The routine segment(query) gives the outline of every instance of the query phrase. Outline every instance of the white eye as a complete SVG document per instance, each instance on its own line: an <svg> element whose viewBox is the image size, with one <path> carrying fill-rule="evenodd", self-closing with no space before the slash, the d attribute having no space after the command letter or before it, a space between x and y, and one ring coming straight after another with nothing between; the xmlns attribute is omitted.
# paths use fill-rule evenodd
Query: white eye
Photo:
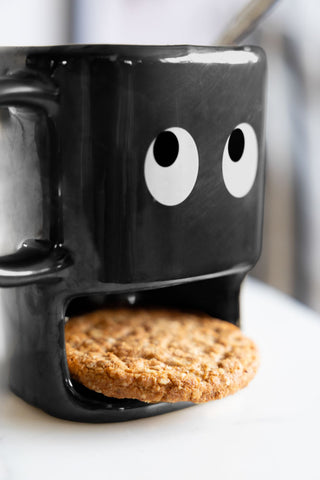
<svg viewBox="0 0 320 480"><path fill-rule="evenodd" d="M183 202L190 194L196 182L199 168L199 159L197 147L191 135L185 129L178 127L172 127L161 132L151 143L148 149L145 159L144 172L146 184L152 196L160 203L167 206L177 205Z"/></svg>
<svg viewBox="0 0 320 480"><path fill-rule="evenodd" d="M231 133L226 143L223 154L222 167L222 172L225 185L230 194L238 198L245 196L250 190L254 183L256 175L258 163L258 145L255 132L251 125L247 123L240 123Z"/></svg>

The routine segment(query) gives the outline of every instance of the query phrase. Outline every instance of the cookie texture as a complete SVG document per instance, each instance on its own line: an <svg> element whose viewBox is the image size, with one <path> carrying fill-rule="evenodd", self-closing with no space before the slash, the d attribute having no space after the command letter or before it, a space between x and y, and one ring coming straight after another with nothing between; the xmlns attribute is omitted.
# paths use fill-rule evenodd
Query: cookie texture
<svg viewBox="0 0 320 480"><path fill-rule="evenodd" d="M251 340L244 336L239 328L227 322L213 318L203 313L195 313L159 308L109 308L70 319L65 327L65 335L67 359L71 377L90 389L110 397L119 398L132 398L151 403L188 401L199 403L224 397L246 386L255 375L258 365L258 356L256 346Z"/></svg>

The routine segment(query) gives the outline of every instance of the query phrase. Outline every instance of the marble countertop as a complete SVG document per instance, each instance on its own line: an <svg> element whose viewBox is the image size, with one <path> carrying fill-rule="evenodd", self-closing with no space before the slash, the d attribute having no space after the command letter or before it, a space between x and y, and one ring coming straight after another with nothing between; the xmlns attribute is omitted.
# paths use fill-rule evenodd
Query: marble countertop
<svg viewBox="0 0 320 480"><path fill-rule="evenodd" d="M242 323L244 332L258 343L261 355L261 367L256 377L247 388L225 399L155 417L117 424L82 424L56 419L25 403L8 391L6 380L7 375L2 330L0 331L0 480L42 480L102 478L113 479L191 479L214 478L219 480L244 479L320 479L319 452L320 408L320 383L319 379L320 355L320 317L296 302L259 282L247 279L242 292Z"/></svg>

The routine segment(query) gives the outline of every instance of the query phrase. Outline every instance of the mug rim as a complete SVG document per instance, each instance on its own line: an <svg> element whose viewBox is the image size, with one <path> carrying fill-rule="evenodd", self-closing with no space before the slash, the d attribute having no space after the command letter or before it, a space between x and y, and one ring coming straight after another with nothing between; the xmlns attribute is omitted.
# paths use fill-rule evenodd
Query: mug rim
<svg viewBox="0 0 320 480"><path fill-rule="evenodd" d="M185 51L194 50L206 52L217 51L264 51L261 47L253 44L235 45L211 45L189 44L185 43L177 44L144 44L98 43L71 43L67 44L58 44L36 45L0 45L0 52L5 50L40 51L57 52L68 51L77 53L79 51L85 51L94 53L103 50L107 52L111 51L113 49L124 51L124 50L148 52L149 51L161 51L165 52L170 50Z"/></svg>
<svg viewBox="0 0 320 480"><path fill-rule="evenodd" d="M130 62L131 60L136 61L150 62L159 61L165 63L211 63L234 64L256 63L260 59L266 57L264 50L260 47L255 45L221 45L217 46L211 45L173 44L168 45L122 44L98 44L76 44L32 46L0 46L0 57L2 54L41 55L63 58L89 57L104 58L113 61Z"/></svg>

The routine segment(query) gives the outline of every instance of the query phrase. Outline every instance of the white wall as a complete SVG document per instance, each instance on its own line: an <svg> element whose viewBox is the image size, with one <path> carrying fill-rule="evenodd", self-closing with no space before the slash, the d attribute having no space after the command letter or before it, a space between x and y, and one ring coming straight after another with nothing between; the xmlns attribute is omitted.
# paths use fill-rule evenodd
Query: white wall
<svg viewBox="0 0 320 480"><path fill-rule="evenodd" d="M77 8L75 18L74 41L82 43L100 43L175 44L209 44L215 40L231 17L235 10L246 4L246 0L229 0L224 2L211 0L93 0L78 0L75 4Z"/></svg>
<svg viewBox="0 0 320 480"><path fill-rule="evenodd" d="M68 0L1 0L0 5L0 46L35 45L46 45L64 43L68 42L69 28L69 23L68 12L69 4Z"/></svg>

